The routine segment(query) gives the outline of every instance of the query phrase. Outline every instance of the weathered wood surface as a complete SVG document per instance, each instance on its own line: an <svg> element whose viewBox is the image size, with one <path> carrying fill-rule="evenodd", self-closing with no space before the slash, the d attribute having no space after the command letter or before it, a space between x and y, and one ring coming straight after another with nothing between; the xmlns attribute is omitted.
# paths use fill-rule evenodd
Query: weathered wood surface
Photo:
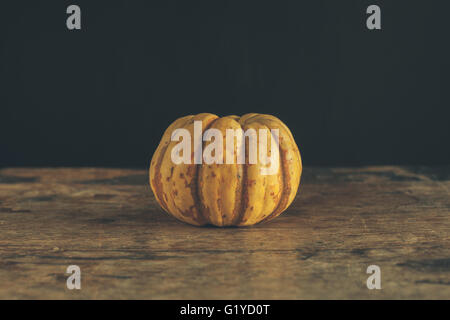
<svg viewBox="0 0 450 320"><path fill-rule="evenodd" d="M147 172L136 170L106 169L0 169L0 298L63 299L121 298L156 299L363 299L380 298L395 299L450 298L450 168L367 167L363 168L305 168L299 193L293 205L277 219L268 223L246 228L201 228L182 224L162 211L157 205L147 183ZM66 267L73 264L81 267L82 289L69 291L66 287ZM382 290L368 290L366 286L366 268L373 263L381 268Z"/></svg>

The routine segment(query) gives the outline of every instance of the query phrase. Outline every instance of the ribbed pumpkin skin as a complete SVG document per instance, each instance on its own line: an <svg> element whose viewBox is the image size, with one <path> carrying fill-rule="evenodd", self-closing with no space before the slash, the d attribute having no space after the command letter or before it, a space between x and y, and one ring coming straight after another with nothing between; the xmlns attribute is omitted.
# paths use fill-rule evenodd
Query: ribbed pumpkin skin
<svg viewBox="0 0 450 320"><path fill-rule="evenodd" d="M152 158L149 172L150 184L156 199L163 209L181 221L198 226L211 224L217 226L247 226L271 220L281 214L294 201L300 181L302 166L300 153L293 137L287 126L274 116L254 113L245 115L241 117L235 116L219 117L213 114L201 113L201 114L185 116L172 123L165 132L159 145ZM186 128L194 138L194 121L203 121L203 132L210 128L219 129L223 134L225 151L225 130L241 128L245 131L250 128L257 130L261 128L272 129L279 129L279 148L280 162L278 172L272 175L261 175L259 162L255 164L248 164L248 148L246 148L246 160L245 164L213 164L194 164L193 157L194 148L192 143L192 164L174 164L171 159L171 150L180 141L170 141L172 133L176 128ZM211 142L203 142L203 151L207 145ZM270 142L268 148L270 153Z"/></svg>

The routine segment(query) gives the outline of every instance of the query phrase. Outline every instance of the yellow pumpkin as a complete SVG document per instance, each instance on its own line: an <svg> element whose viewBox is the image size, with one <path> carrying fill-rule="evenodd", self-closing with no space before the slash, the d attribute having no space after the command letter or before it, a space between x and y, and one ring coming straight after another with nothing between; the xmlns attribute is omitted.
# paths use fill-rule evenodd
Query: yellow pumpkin
<svg viewBox="0 0 450 320"><path fill-rule="evenodd" d="M241 117L233 116L220 117L209 113L201 113L180 118L173 122L166 130L152 158L149 171L150 185L157 201L164 210L183 222L199 226L211 224L217 226L247 226L271 220L281 214L292 202L296 196L302 170L301 156L295 141L288 127L276 117L270 115L251 113ZM279 153L279 165L275 174L267 175L261 174L260 168L262 164L249 164L248 148L245 148L245 163L241 164L237 161L232 164L220 163L204 164L195 164L195 162L175 164L171 157L172 150L179 142L170 140L175 129L184 128L193 136L195 121L201 121L203 130L212 129L217 129L225 135L227 129L241 129L245 131L249 129L278 129L279 141L278 147ZM206 148L210 141L205 141L202 146ZM271 153L272 143L266 152ZM192 141L192 150L194 150L194 141ZM194 151L190 157L193 161Z"/></svg>

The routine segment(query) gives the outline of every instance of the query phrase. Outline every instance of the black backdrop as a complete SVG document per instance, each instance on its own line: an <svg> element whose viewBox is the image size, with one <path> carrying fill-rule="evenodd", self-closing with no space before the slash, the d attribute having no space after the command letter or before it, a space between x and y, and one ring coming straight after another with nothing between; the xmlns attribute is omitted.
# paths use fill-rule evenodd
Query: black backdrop
<svg viewBox="0 0 450 320"><path fill-rule="evenodd" d="M117 166L146 167L164 129L177 117L200 112L210 112L222 115L254 112L275 114L290 127L302 152L304 165L435 164L449 164L450 52L449 1L403 0L390 1L336 0L251 1L112 1L47 1L2 0L0 6L0 166ZM69 31L66 27L66 6L78 3L82 12L82 31ZM369 31L366 27L366 7L371 4L380 5L382 12L382 31Z"/></svg>

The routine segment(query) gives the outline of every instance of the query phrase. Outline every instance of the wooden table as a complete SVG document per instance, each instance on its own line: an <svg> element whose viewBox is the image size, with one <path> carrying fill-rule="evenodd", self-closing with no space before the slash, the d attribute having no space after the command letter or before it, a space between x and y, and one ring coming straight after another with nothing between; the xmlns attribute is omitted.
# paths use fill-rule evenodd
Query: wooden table
<svg viewBox="0 0 450 320"><path fill-rule="evenodd" d="M365 167L361 168L305 168L299 193L293 205L280 217L269 223L245 228L200 228L180 223L159 208L150 190L146 170L89 168L83 169L0 169L0 298L30 299L98 299L102 298L165 299L361 299L381 298L396 299L450 298L450 167ZM66 289L66 270L69 265L78 265L81 270L81 290ZM381 290L369 290L366 285L368 265L378 265L381 270Z"/></svg>

